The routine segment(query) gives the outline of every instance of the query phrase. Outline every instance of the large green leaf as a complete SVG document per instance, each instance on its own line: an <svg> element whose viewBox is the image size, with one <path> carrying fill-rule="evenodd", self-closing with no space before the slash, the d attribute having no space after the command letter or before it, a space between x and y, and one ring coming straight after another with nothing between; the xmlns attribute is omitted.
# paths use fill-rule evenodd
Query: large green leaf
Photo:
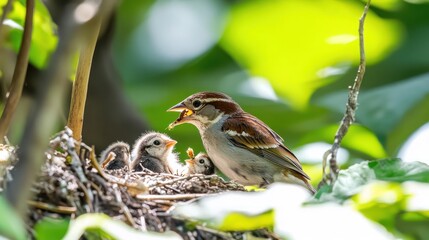
<svg viewBox="0 0 429 240"><path fill-rule="evenodd" d="M363 5L353 1L330 1L326 0L312 1L292 1L254 0L252 1L245 1L235 5L231 12L230 19L221 44L231 55L254 75L265 77L272 83L276 90L292 102L294 106L301 107L306 105L313 91L329 82L322 79L328 76L339 75L348 65L343 63L357 63L359 59L357 35L358 20L363 10ZM367 62L372 63L377 62L389 52L398 42L400 31L396 23L379 17L370 11L367 18L365 31Z"/></svg>
<svg viewBox="0 0 429 240"><path fill-rule="evenodd" d="M68 229L70 220L68 219L55 219L47 217L45 217L37 222L34 227L34 232L36 239L41 239L39 240L48 239L54 240L59 239L57 240L63 239Z"/></svg>
<svg viewBox="0 0 429 240"><path fill-rule="evenodd" d="M389 181L399 182L410 181L416 181L429 183L429 167L427 164L420 162L403 162L398 159L387 159L385 160L374 161L368 162L368 167L374 171L376 179L380 180Z"/></svg>
<svg viewBox="0 0 429 240"><path fill-rule="evenodd" d="M51 54L52 54L56 47L58 40L56 33L56 26L53 22L49 13L41 0L37 0L33 20L32 42L31 43L29 61L35 66L42 69L47 63ZM18 24L22 28L9 28L9 31L7 35L7 43L14 51L18 52L21 42L25 17L25 6L24 1L14 1L12 10L6 18ZM7 2L5 0L0 0L0 6Z"/></svg>
<svg viewBox="0 0 429 240"><path fill-rule="evenodd" d="M377 134L377 135L385 147L389 141L389 153L393 155L396 154L399 148L409 135L424 123L429 121L429 112L426 104L420 104L429 102L429 73L397 83L391 84L365 91L362 91L358 99L359 107L356 114L357 120ZM338 112L344 112L344 104L347 98L347 92L343 91L325 96L317 100L317 104L331 109Z"/></svg>
<svg viewBox="0 0 429 240"><path fill-rule="evenodd" d="M378 159L383 158L387 156L385 151L383 147L373 132L362 126L357 124L353 124L349 129L346 136L343 139L341 146L347 149L362 153L367 157L374 159ZM308 143L313 142L324 141L328 143L332 143L335 135L338 128L338 124L332 124L334 125L325 126L316 130L310 131L300 139L301 143Z"/></svg>
<svg viewBox="0 0 429 240"><path fill-rule="evenodd" d="M383 159L385 160L366 161L350 166L348 169L340 171L337 179L332 188L332 192L321 195L320 199L325 200L330 200L343 201L357 193L366 185L370 183L378 180L398 182L415 181L429 183L429 166L420 162L403 162L399 159Z"/></svg>

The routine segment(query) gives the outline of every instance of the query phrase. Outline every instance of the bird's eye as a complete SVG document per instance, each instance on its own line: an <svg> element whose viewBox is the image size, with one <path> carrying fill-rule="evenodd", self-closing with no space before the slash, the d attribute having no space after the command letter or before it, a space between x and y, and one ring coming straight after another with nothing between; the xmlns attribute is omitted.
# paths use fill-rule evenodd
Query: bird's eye
<svg viewBox="0 0 429 240"><path fill-rule="evenodd" d="M199 162L200 164L204 164L205 160L204 159L200 159Z"/></svg>
<svg viewBox="0 0 429 240"><path fill-rule="evenodd" d="M153 143L154 145L159 146L161 144L159 140L155 140Z"/></svg>
<svg viewBox="0 0 429 240"><path fill-rule="evenodd" d="M192 104L195 108L196 108L200 107L202 103L201 102L200 100L194 100Z"/></svg>

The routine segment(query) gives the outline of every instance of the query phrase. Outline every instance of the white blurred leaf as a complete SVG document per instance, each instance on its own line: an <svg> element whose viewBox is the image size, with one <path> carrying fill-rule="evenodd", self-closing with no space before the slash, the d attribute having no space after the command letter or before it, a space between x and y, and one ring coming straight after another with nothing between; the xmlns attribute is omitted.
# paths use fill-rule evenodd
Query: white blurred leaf
<svg viewBox="0 0 429 240"><path fill-rule="evenodd" d="M275 183L271 185L266 191L256 192L229 192L220 194L216 196L205 197L196 202L179 206L174 210L173 214L184 217L206 222L209 226L223 230L250 230L272 226L274 218L273 212L278 206L286 203L290 207L298 207L306 200L310 197L306 190L301 187L288 184Z"/></svg>
<svg viewBox="0 0 429 240"><path fill-rule="evenodd" d="M97 229L102 231L110 236L115 239L124 240L136 239L155 240L171 240L182 239L179 235L173 232L160 233L150 232L142 232L135 229L118 220L114 220L106 215L102 214L85 214L80 216L76 219L71 222L69 229L63 240L75 240L80 239L86 230L90 229L92 230Z"/></svg>
<svg viewBox="0 0 429 240"><path fill-rule="evenodd" d="M391 234L386 231L383 227L365 218L362 214L348 206L343 206L332 203L327 203L323 204L311 205L292 210L288 208L284 210L277 209L275 223L274 231L282 237L289 239L317 239L342 240L346 239L350 240L373 239L381 240L386 239L395 239Z"/></svg>

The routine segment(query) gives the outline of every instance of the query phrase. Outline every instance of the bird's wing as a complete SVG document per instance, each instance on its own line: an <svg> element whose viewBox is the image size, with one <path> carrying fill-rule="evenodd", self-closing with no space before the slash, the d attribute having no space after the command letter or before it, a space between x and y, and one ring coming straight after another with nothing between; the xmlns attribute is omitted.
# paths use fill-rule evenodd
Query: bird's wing
<svg viewBox="0 0 429 240"><path fill-rule="evenodd" d="M221 130L230 137L229 139L235 146L247 149L253 153L270 161L278 166L292 170L308 179L310 179L307 174L303 171L300 163L296 156L285 146L282 144L283 140L280 136L267 126L260 120L252 115L247 113L240 113L227 118Z"/></svg>

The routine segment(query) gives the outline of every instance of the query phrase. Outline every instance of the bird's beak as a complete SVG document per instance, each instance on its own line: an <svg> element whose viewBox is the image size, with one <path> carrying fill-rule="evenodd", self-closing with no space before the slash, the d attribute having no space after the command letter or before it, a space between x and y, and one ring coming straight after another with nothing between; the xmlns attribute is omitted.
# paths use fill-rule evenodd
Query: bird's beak
<svg viewBox="0 0 429 240"><path fill-rule="evenodd" d="M167 140L166 143L166 147L169 148L174 146L177 142L178 141L172 140Z"/></svg>
<svg viewBox="0 0 429 240"><path fill-rule="evenodd" d="M169 131L170 130L176 126L181 124L184 123L183 119L194 114L194 111L186 107L186 105L182 102L179 103L172 107L167 110L169 112L181 112L180 116L173 122L168 126Z"/></svg>
<svg viewBox="0 0 429 240"><path fill-rule="evenodd" d="M186 105L182 102L181 102L177 104L167 110L169 112L180 112L187 109Z"/></svg>

